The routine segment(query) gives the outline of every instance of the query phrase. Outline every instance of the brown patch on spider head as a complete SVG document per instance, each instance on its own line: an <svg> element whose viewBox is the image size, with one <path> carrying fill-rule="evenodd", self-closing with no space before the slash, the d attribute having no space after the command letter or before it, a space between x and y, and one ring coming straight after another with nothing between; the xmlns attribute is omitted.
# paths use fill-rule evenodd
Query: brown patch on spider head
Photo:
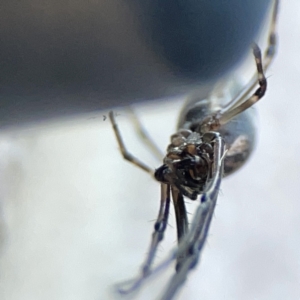
<svg viewBox="0 0 300 300"><path fill-rule="evenodd" d="M197 153L197 149L195 144L188 144L185 149L186 153L193 155L196 155Z"/></svg>

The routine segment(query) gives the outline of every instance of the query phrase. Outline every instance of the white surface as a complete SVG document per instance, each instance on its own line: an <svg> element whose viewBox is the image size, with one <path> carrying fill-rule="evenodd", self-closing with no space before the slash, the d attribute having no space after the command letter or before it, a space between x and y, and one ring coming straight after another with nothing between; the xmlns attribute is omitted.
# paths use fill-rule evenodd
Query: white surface
<svg viewBox="0 0 300 300"><path fill-rule="evenodd" d="M0 141L1 227L2 243L0 261L0 299L8 300L47 299L64 300L113 299L112 284L135 275L147 249L159 202L159 184L153 181L149 176L121 159L109 121L104 121L101 115L60 123L54 123L16 132L2 133ZM257 148L250 162L236 174L223 181L221 193L205 251L197 271L193 272L178 299L300 299L300 139L299 120L300 102L299 98L300 72L300 1L292 0L281 4L279 27L279 52L272 66L268 72L269 86L266 97L258 104L260 129ZM138 111L143 123L160 146L165 149L173 132L182 101L178 100L153 106L141 107ZM128 147L131 151L154 167L160 166L135 138L135 134L124 113L118 111L122 115L118 118ZM155 299L165 282L159 279L156 283L152 283L137 299ZM176 241L175 227L168 226L168 237L160 250L158 258L163 258Z"/></svg>

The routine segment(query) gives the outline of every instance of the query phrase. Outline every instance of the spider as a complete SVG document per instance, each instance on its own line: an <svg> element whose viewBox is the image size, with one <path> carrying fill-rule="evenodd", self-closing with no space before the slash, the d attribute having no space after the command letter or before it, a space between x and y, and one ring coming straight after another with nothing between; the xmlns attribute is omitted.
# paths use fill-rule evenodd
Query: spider
<svg viewBox="0 0 300 300"><path fill-rule="evenodd" d="M176 260L175 272L160 299L167 300L173 299L176 293L185 281L189 273L197 264L205 243L218 195L222 178L232 173L243 165L253 150L255 130L252 119L248 109L261 99L265 94L267 87L267 82L264 73L268 68L274 56L276 47L275 29L279 0L275 0L268 40L268 45L262 61L261 51L257 44L253 44L252 49L255 60L257 72L237 96L220 109L213 108L211 99L195 100L191 102L183 109L178 126L179 130L171 136L171 140L161 166L154 171L140 160L129 153L125 146L113 112L108 113L123 157L155 178L161 184L161 196L159 212L154 227L149 250L138 277L119 286L118 291L122 294L127 294L137 290L146 280L149 276L157 273L171 263ZM177 232L178 247L172 251L164 261L154 268L153 261L159 244L163 239L168 220L171 198L174 204ZM184 200L184 197L200 201L189 227ZM152 149L156 149L136 118L136 123L142 136L147 140ZM258 87L253 94L248 96L255 87L258 81Z"/></svg>

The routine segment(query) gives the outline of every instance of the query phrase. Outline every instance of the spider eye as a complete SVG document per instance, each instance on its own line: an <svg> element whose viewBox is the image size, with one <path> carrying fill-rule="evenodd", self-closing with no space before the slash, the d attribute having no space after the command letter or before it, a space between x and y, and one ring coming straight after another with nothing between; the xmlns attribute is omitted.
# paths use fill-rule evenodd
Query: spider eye
<svg viewBox="0 0 300 300"><path fill-rule="evenodd" d="M198 147L200 153L204 153L213 154L213 148L211 144L209 143L204 143L200 145L199 148Z"/></svg>

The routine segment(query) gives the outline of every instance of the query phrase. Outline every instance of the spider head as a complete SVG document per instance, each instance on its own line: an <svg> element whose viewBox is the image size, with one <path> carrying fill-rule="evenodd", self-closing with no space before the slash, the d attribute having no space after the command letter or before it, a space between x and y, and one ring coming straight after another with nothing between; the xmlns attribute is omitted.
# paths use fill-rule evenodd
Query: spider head
<svg viewBox="0 0 300 300"><path fill-rule="evenodd" d="M167 149L167 154L164 159L164 164L155 171L155 177L158 181L170 184L174 186L184 195L195 201L198 195L202 193L208 180L211 176L211 168L213 156L213 149L211 143L203 141L202 137L198 133L187 130L182 130L171 136L171 143Z"/></svg>

